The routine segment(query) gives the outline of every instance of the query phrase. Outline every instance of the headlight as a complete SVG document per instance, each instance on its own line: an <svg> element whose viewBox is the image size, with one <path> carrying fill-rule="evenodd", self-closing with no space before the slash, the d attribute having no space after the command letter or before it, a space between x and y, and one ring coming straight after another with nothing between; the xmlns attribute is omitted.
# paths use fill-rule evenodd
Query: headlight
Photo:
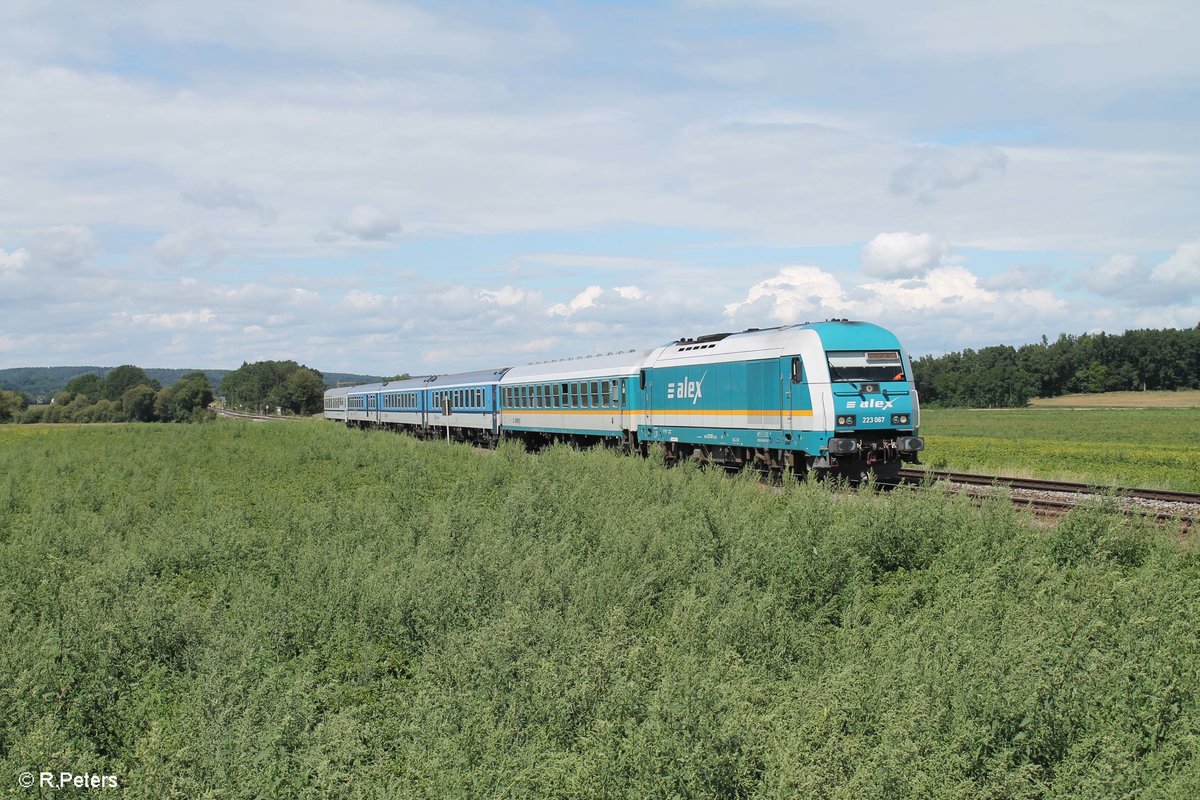
<svg viewBox="0 0 1200 800"><path fill-rule="evenodd" d="M856 417L853 415L841 415L837 417L837 424L840 426L854 426L856 423Z"/></svg>
<svg viewBox="0 0 1200 800"><path fill-rule="evenodd" d="M910 418L908 414L893 414L891 418L892 425L908 425L910 421Z"/></svg>

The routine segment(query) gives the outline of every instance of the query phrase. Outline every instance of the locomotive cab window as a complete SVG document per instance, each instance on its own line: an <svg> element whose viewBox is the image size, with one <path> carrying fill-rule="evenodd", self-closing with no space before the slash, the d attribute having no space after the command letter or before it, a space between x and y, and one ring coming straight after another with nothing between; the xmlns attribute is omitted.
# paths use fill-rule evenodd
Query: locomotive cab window
<svg viewBox="0 0 1200 800"><path fill-rule="evenodd" d="M907 380L899 350L881 350L879 351L831 351L827 353L830 374L832 382L890 382Z"/></svg>

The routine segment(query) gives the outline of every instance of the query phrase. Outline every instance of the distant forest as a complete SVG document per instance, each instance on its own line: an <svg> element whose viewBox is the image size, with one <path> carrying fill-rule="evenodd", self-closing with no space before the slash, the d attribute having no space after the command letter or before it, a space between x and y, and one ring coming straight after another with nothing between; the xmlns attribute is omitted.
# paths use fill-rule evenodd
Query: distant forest
<svg viewBox="0 0 1200 800"><path fill-rule="evenodd" d="M18 392L25 395L34 403L45 403L56 394L65 390L71 379L87 374L93 374L103 379L116 367L84 366L57 366L53 367L29 367L0 369L0 389ZM168 387L187 375L202 371L212 386L217 387L232 370L224 369L198 369L144 368L144 372L148 379L156 382L163 387ZM368 383L382 380L376 376L341 373L323 373L325 384L331 387L340 383Z"/></svg>
<svg viewBox="0 0 1200 800"><path fill-rule="evenodd" d="M939 357L925 356L913 362L915 378L923 405L982 407L1022 407L1033 397L1053 397L1066 394L1127 391L1200 389L1200 325L1191 329L1134 330L1117 335L1104 334L1062 335L1052 343L1043 336L1041 342L1017 347L1002 345L951 353Z"/></svg>

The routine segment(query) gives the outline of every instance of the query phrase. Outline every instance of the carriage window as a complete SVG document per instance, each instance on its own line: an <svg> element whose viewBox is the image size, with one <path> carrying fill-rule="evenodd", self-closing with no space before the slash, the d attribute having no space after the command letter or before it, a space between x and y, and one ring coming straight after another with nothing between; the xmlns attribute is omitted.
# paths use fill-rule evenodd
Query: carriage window
<svg viewBox="0 0 1200 800"><path fill-rule="evenodd" d="M579 385L576 383L569 384L570 394L570 408L579 408Z"/></svg>
<svg viewBox="0 0 1200 800"><path fill-rule="evenodd" d="M579 384L581 397L580 402L580 408L590 408L589 401L588 386L586 381Z"/></svg>
<svg viewBox="0 0 1200 800"><path fill-rule="evenodd" d="M601 405L606 408L610 406L611 389L609 381L606 380L601 382L600 387Z"/></svg>
<svg viewBox="0 0 1200 800"><path fill-rule="evenodd" d="M542 390L542 386L540 384L535 387L535 408L541 408L543 404Z"/></svg>
<svg viewBox="0 0 1200 800"><path fill-rule="evenodd" d="M556 383L552 387L552 408L560 408L560 385Z"/></svg>

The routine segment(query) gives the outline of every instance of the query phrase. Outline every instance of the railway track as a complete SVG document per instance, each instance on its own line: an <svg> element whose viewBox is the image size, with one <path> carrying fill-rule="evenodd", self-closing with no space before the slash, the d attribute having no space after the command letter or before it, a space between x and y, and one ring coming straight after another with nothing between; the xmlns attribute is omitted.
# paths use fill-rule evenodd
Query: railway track
<svg viewBox="0 0 1200 800"><path fill-rule="evenodd" d="M1152 518L1162 524L1179 523L1185 528L1193 528L1200 519L1200 494L1174 491L1116 487L1102 487L1079 483L931 470L907 470L900 471L900 482L909 485L926 485L932 482L943 482L955 490L981 497L988 495L987 489L997 487L1010 490L1013 504L1031 509L1037 516L1049 518L1059 517L1082 504L1110 499L1115 500L1125 514Z"/></svg>
<svg viewBox="0 0 1200 800"><path fill-rule="evenodd" d="M292 421L306 419L306 417L295 417L253 414L218 408L219 409L213 409L218 415L231 418L246 419L257 421Z"/></svg>

